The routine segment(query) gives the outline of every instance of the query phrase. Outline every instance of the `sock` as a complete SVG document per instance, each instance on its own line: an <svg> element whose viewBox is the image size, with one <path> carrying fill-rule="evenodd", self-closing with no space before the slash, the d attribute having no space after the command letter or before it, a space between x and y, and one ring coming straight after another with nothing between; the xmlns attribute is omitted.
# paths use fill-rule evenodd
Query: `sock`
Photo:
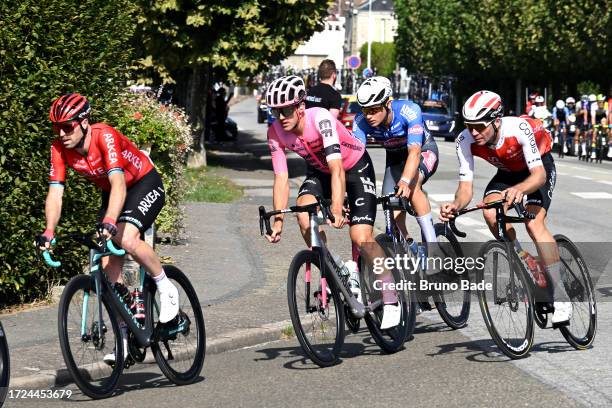
<svg viewBox="0 0 612 408"><path fill-rule="evenodd" d="M428 243L433 242L437 242L432 216L431 212L423 216L417 216L416 218L419 225L421 229L424 239Z"/></svg>
<svg viewBox="0 0 612 408"><path fill-rule="evenodd" d="M438 245L433 222L432 214L430 213L423 216L417 216L416 218L422 232L423 237L427 245L427 257L433 259L427 260L426 269L428 274L440 272L438 267L440 262L435 262L434 258L443 258L443 254Z"/></svg>
<svg viewBox="0 0 612 408"><path fill-rule="evenodd" d="M380 277L382 284L382 296L383 304L397 304L398 302L397 292L391 289L389 284L394 283L394 280L391 271L383 273Z"/></svg>
<svg viewBox="0 0 612 408"><path fill-rule="evenodd" d="M522 247L518 239L514 239L516 240L512 241L514 246L517 253L520 253L522 251Z"/></svg>
<svg viewBox="0 0 612 408"><path fill-rule="evenodd" d="M153 277L153 278L156 283L157 287L161 294L162 293L169 289L168 288L172 286L172 284L167 277L164 271L162 271L160 275Z"/></svg>
<svg viewBox="0 0 612 408"><path fill-rule="evenodd" d="M123 320L119 322L119 326L121 333L123 345L124 356L127 355L128 345L128 328L126 323Z"/></svg>
<svg viewBox="0 0 612 408"><path fill-rule="evenodd" d="M545 270L548 276L550 282L552 286L553 294L554 301L569 301L569 298L567 294L562 280L561 271L561 262L557 262L549 265L545 265Z"/></svg>

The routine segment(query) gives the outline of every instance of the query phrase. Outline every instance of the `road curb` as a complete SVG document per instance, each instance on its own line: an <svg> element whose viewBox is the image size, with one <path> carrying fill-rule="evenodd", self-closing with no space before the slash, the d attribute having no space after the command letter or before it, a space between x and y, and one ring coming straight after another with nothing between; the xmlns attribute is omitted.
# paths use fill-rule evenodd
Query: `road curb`
<svg viewBox="0 0 612 408"><path fill-rule="evenodd" d="M207 339L206 355L216 354L239 349L286 338L286 334L282 334L287 327L292 327L291 320L286 320L257 327L236 330L231 332L224 333L211 339ZM72 377L66 368L55 370L45 370L33 375L11 378L10 383L10 388L15 389L49 389L53 387L62 386L73 383ZM154 363L153 354L149 352L145 361Z"/></svg>

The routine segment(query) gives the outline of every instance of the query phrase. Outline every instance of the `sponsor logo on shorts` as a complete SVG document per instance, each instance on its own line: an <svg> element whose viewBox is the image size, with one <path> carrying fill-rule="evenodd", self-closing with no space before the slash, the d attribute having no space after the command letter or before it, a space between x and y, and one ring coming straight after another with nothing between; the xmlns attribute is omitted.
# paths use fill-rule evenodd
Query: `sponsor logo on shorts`
<svg viewBox="0 0 612 408"><path fill-rule="evenodd" d="M355 200L354 205L359 207L365 205L365 199L362 197L360 197Z"/></svg>
<svg viewBox="0 0 612 408"><path fill-rule="evenodd" d="M432 172L437 160L437 157L435 153L431 151L423 151L421 154L423 158L423 163L427 169L428 172Z"/></svg>
<svg viewBox="0 0 612 408"><path fill-rule="evenodd" d="M157 190L152 190L141 200L138 206L138 208L142 215L146 215L146 214L154 203L158 200L161 195Z"/></svg>
<svg viewBox="0 0 612 408"><path fill-rule="evenodd" d="M365 166L360 169L358 169L359 174L360 173L369 168L369 164L368 162Z"/></svg>
<svg viewBox="0 0 612 408"><path fill-rule="evenodd" d="M358 223L363 221L367 221L374 222L374 220L368 215L364 215L366 216L355 216L351 218L351 222L354 223Z"/></svg>
<svg viewBox="0 0 612 408"><path fill-rule="evenodd" d="M124 221L129 222L139 227L140 228L142 228L143 225L142 224L138 219L128 216L120 216L118 220L119 221Z"/></svg>
<svg viewBox="0 0 612 408"><path fill-rule="evenodd" d="M304 179L304 184L315 184L316 186L316 182L315 181L310 179L306 179L305 181Z"/></svg>
<svg viewBox="0 0 612 408"><path fill-rule="evenodd" d="M364 190L365 193L376 195L376 188L375 183L371 181L368 177L360 177Z"/></svg>

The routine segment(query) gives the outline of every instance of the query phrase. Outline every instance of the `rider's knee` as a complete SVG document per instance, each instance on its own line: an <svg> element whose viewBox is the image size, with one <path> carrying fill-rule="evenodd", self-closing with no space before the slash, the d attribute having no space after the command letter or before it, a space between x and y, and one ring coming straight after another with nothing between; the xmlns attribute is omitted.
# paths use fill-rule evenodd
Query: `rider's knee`
<svg viewBox="0 0 612 408"><path fill-rule="evenodd" d="M121 243L121 247L131 254L134 253L140 244L141 241L139 236L124 236L122 239Z"/></svg>
<svg viewBox="0 0 612 408"><path fill-rule="evenodd" d="M483 215L487 224L490 225L494 225L496 221L496 210L494 209L486 209L484 210L483 211Z"/></svg>

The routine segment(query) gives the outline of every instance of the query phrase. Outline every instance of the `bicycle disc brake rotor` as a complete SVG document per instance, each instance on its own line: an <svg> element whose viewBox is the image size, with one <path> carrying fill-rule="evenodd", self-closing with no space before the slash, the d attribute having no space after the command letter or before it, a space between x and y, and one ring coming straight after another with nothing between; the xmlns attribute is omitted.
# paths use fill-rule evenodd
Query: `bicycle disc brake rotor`
<svg viewBox="0 0 612 408"><path fill-rule="evenodd" d="M104 349L105 343L105 335L107 331L106 325L103 323L102 330L102 335L100 338L100 333L98 329L99 327L97 321L93 321L91 328L91 340L96 350L100 351Z"/></svg>

